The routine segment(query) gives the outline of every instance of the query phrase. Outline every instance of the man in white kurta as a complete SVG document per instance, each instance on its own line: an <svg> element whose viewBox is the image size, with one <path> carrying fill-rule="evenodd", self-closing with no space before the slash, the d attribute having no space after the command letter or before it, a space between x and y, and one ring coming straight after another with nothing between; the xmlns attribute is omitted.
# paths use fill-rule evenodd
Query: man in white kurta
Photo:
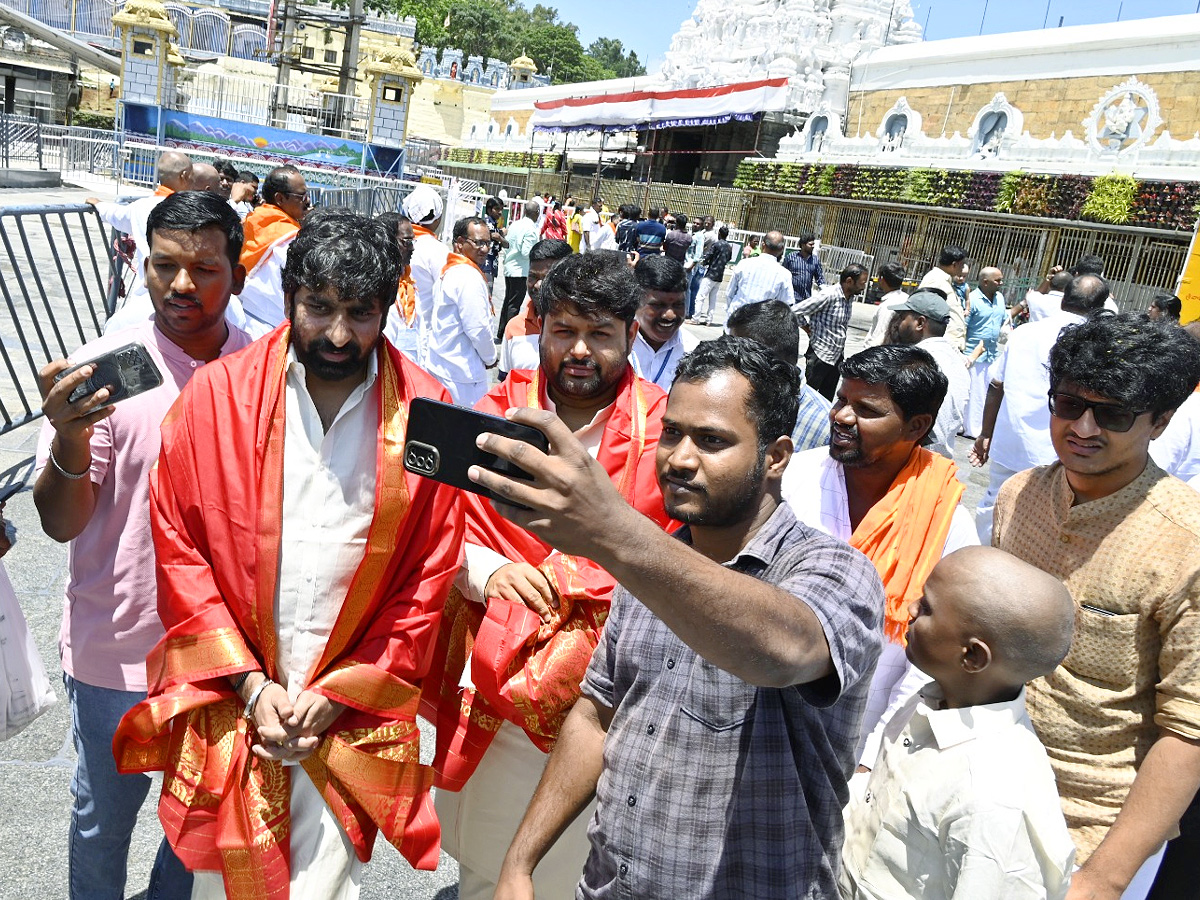
<svg viewBox="0 0 1200 900"><path fill-rule="evenodd" d="M442 276L451 249L436 236L443 212L443 200L431 185L420 184L406 197L402 205L404 214L412 221L414 236L410 268L410 276L416 288L415 323L417 334L417 361L424 358L428 348L429 326L433 316L435 286Z"/></svg>
<svg viewBox="0 0 1200 900"><path fill-rule="evenodd" d="M428 317L425 326L426 342L420 364L445 386L456 404L472 407L488 390L488 370L497 364L497 350L492 336L490 300L486 280L481 267L490 246L490 231L483 219L472 217L457 222L454 231L454 252L449 255L433 292L433 303L425 313ZM418 304L418 322L423 311Z"/></svg>

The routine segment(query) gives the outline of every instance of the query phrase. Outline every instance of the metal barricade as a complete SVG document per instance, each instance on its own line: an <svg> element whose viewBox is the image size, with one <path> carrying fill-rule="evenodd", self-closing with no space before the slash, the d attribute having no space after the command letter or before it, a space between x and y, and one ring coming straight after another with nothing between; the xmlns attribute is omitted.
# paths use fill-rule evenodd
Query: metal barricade
<svg viewBox="0 0 1200 900"><path fill-rule="evenodd" d="M41 417L38 372L48 362L68 355L84 343L98 337L115 301L120 262L113 262L111 234L91 205L17 206L0 208L0 297L5 307L0 319L0 435Z"/></svg>
<svg viewBox="0 0 1200 900"><path fill-rule="evenodd" d="M42 144L41 125L37 120L31 117L0 112L0 162L6 169L19 162L32 163L42 169Z"/></svg>

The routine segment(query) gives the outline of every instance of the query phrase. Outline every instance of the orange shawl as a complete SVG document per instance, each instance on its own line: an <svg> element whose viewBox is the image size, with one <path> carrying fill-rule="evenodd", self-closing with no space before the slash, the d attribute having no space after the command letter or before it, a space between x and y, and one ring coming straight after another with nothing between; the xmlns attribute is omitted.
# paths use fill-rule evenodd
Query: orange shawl
<svg viewBox="0 0 1200 900"><path fill-rule="evenodd" d="M512 317L506 325L503 336L505 340L509 340L530 335L540 335L540 323L531 297L527 295L524 301L519 315Z"/></svg>
<svg viewBox="0 0 1200 900"><path fill-rule="evenodd" d="M148 657L149 695L122 719L112 745L120 772L164 771L159 815L169 842L189 869L222 871L229 900L289 896L289 768L251 755L252 734L227 676L258 669L277 679L274 602L281 535L287 324L240 353L205 366L189 384L164 421L161 456L151 478L151 520L157 560L159 614L168 632ZM441 834L428 791L434 773L419 762L418 681L426 672L446 592L460 564L463 518L457 491L404 472L401 460L409 404L416 395L448 400L441 386L383 341L379 351L379 413L375 514L360 562L309 688L347 706L302 765L364 861L369 859L378 829L416 868L436 868Z"/></svg>
<svg viewBox="0 0 1200 900"><path fill-rule="evenodd" d="M869 558L875 566L885 587L885 635L894 643L903 644L909 620L908 606L922 595L925 580L941 557L954 513L964 488L957 476L954 462L917 446L883 498L873 506L854 531L849 543Z"/></svg>
<svg viewBox="0 0 1200 900"><path fill-rule="evenodd" d="M244 233L244 242L240 262L245 268L248 275L253 273L274 247L281 242L290 238L299 230L299 223L276 205L264 203L249 213L243 223Z"/></svg>
<svg viewBox="0 0 1200 900"><path fill-rule="evenodd" d="M441 271L441 275L443 278L453 267L463 265L468 265L475 270L484 281L486 287L486 277L480 267L472 260L464 255L452 251L448 254L446 262ZM495 315L495 310L489 290L488 295L489 314Z"/></svg>
<svg viewBox="0 0 1200 900"><path fill-rule="evenodd" d="M416 287L411 277L411 267L406 267L399 281L398 286L396 305L397 310L407 325L412 328L415 317Z"/></svg>
<svg viewBox="0 0 1200 900"><path fill-rule="evenodd" d="M174 193L175 191L165 185L159 184L153 193L153 196L166 197Z"/></svg>
<svg viewBox="0 0 1200 900"><path fill-rule="evenodd" d="M595 563L584 558L564 555L496 513L489 501L473 494L466 495L468 541L540 568L558 594L561 604L547 624L524 605L491 598L485 609L453 590L448 597L431 672L422 685L421 713L438 725L434 764L437 788L461 790L479 763L504 719L522 727L536 746L549 753L567 714L580 693L580 684L608 613L614 579ZM667 396L653 384L639 379L630 368L620 387L611 418L606 425L597 458L628 502L664 527L670 526L657 483L655 457ZM498 415L513 407L546 408L540 370L515 370L476 406L481 411ZM469 661L474 691L458 686Z"/></svg>

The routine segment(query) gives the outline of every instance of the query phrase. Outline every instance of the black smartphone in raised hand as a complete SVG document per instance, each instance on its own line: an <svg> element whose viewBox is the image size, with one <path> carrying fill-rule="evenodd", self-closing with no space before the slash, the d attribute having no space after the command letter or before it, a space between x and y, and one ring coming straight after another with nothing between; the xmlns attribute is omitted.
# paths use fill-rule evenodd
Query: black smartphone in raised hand
<svg viewBox="0 0 1200 900"><path fill-rule="evenodd" d="M545 435L535 428L468 408L426 398L415 398L410 405L403 461L406 470L440 482L515 506L519 506L470 480L467 473L471 466L479 466L513 478L531 480L530 474L510 463L478 448L475 441L481 433L492 433L530 444L543 452L549 452L549 442Z"/></svg>
<svg viewBox="0 0 1200 900"><path fill-rule="evenodd" d="M93 359L81 362L55 375L56 382L87 365L94 366L93 374L82 384L75 388L68 397L68 402L75 402L105 387L111 391L106 404L114 404L160 386L163 382L162 374L144 345L134 342Z"/></svg>

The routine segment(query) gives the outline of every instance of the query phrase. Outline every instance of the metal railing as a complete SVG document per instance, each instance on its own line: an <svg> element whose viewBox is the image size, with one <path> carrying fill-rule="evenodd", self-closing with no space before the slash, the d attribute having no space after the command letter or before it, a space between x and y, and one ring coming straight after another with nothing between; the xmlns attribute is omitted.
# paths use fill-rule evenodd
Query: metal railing
<svg viewBox="0 0 1200 900"><path fill-rule="evenodd" d="M113 260L111 234L91 205L17 206L0 208L0 298L6 313L0 317L0 435L41 417L38 372L47 362L67 356L84 343L98 337L115 301L120 270Z"/></svg>
<svg viewBox="0 0 1200 900"><path fill-rule="evenodd" d="M0 164L7 169L17 162L31 162L41 168L43 163L42 152L42 133L40 124L36 118L30 116L16 115L0 112Z"/></svg>

